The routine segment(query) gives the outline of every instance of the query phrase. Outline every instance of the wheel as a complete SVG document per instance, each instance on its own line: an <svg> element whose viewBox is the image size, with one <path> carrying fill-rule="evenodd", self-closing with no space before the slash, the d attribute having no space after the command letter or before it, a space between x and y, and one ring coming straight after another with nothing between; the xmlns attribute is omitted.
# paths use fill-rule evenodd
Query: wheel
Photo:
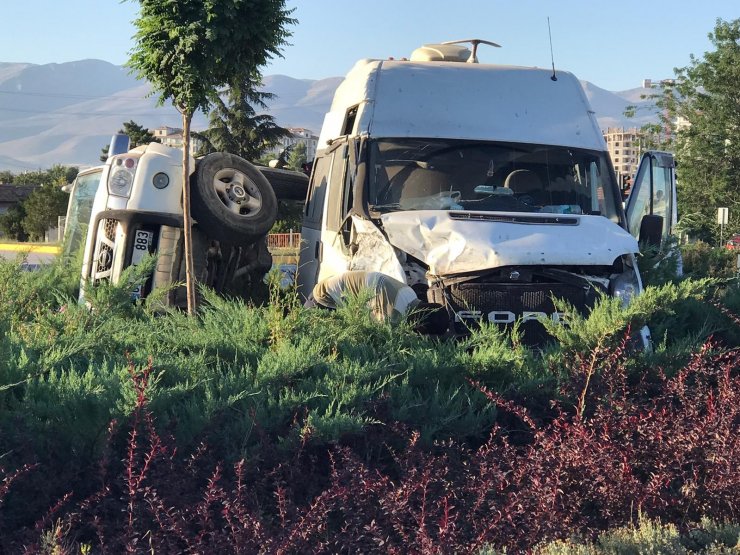
<svg viewBox="0 0 740 555"><path fill-rule="evenodd" d="M308 176L300 172L295 171L259 166L256 168L266 177L273 189L277 198L280 200L305 201L308 187Z"/></svg>
<svg viewBox="0 0 740 555"><path fill-rule="evenodd" d="M267 233L274 223L277 216L277 201L273 190L268 181L256 167L237 156L221 152L210 154L199 160L191 182L192 214L205 234L214 239L235 244L249 244Z"/></svg>

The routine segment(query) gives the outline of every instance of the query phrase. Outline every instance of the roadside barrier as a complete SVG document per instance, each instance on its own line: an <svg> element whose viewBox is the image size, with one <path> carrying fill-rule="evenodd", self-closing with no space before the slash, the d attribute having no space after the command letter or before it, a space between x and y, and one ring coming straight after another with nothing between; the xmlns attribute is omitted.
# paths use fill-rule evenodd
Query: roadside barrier
<svg viewBox="0 0 740 555"><path fill-rule="evenodd" d="M289 233L268 234L267 239L268 248L298 248L300 245L301 237L300 233L289 232Z"/></svg>
<svg viewBox="0 0 740 555"><path fill-rule="evenodd" d="M43 245L27 243L0 243L0 251L19 252L29 252L43 254L58 254L62 248L58 245Z"/></svg>

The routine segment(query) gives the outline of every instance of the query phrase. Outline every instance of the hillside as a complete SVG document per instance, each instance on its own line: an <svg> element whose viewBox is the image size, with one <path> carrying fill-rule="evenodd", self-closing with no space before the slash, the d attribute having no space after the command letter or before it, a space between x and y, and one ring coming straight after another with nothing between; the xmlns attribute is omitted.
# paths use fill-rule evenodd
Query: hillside
<svg viewBox="0 0 740 555"><path fill-rule="evenodd" d="M149 128L165 125L179 127L181 118L172 106L157 106L156 98L149 95L149 86L130 75L126 69L100 60L82 60L68 63L39 65L19 63L0 63L0 169L20 171L49 167L54 164L92 165L97 163L101 148L109 142L110 135L120 128L124 121L133 120ZM270 112L282 126L309 128L318 134L334 92L342 77L332 77L318 80L298 79L283 75L269 75L264 78L264 90L277 96L267 105ZM648 112L633 121L623 117L624 107L639 100L641 89L612 93L583 80L583 87L596 112L602 127L641 125L651 118ZM207 120L203 114L197 114L192 124L195 130L204 128Z"/></svg>

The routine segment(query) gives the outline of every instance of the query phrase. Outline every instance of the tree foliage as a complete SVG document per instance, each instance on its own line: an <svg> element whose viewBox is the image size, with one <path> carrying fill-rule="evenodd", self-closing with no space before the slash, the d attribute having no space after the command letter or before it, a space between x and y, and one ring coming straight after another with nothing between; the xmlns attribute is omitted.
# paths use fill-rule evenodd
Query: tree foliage
<svg viewBox="0 0 740 555"><path fill-rule="evenodd" d="M54 165L50 169L44 170L29 171L16 174L12 174L8 172L6 183L11 183L15 185L42 185L59 183L63 184L70 183L75 179L79 171L77 167L72 166Z"/></svg>
<svg viewBox="0 0 740 555"><path fill-rule="evenodd" d="M57 165L44 172L39 172L37 182L42 186L32 192L23 204L26 214L22 222L23 229L30 238L40 240L48 229L56 226L58 222L58 217L66 214L68 199L68 194L61 189L62 186L72 182L77 176L78 168Z"/></svg>
<svg viewBox="0 0 740 555"><path fill-rule="evenodd" d="M13 174L9 172L3 175L3 181L15 185L40 185L40 187L32 192L26 200L12 207L4 214L0 216L0 229L8 236L20 241L24 241L30 238L34 240L42 239L48 229L57 225L57 218L66 214L68 194L61 190L61 186L73 182L78 173L78 168L56 165L49 169Z"/></svg>
<svg viewBox="0 0 740 555"><path fill-rule="evenodd" d="M729 207L730 218L729 231L740 231L740 18L729 22L718 19L714 31L708 35L716 50L705 53L702 58L692 57L689 65L676 70L675 90L677 99L674 106L668 106L685 125L679 125L676 142L679 184L679 208L684 214L695 213L701 214L691 234L712 240L720 233L715 219L718 207Z"/></svg>
<svg viewBox="0 0 740 555"><path fill-rule="evenodd" d="M219 151L229 152L250 161L256 161L267 148L277 143L281 138L290 135L287 130L277 125L273 117L267 114L258 114L255 109L267 109L265 101L271 99L274 95L256 90L255 83L259 83L259 75L252 75L249 79L232 82L223 97L216 94L213 99L214 108L209 115L209 128L202 133L192 134L202 141L201 154Z"/></svg>
<svg viewBox="0 0 740 555"><path fill-rule="evenodd" d="M292 169L298 171L302 171L302 167L307 161L307 148L305 143L299 141L292 150L288 159L288 166Z"/></svg>
<svg viewBox="0 0 740 555"><path fill-rule="evenodd" d="M23 204L26 214L22 221L23 230L33 240L41 240L47 230L57 225L59 216L65 216L68 202L68 194L60 188L67 182L61 180L55 183L47 183L32 192Z"/></svg>
<svg viewBox="0 0 740 555"><path fill-rule="evenodd" d="M23 228L22 223L26 215L26 212L23 203L19 203L8 208L6 212L0 214L0 229L6 236L18 241L25 241L27 236Z"/></svg>
<svg viewBox="0 0 740 555"><path fill-rule="evenodd" d="M651 92L640 96L641 100L649 100L647 104L642 106L632 105L625 107L624 116L631 118L635 117L638 111L644 109L650 110L655 112L656 121L644 124L640 127L639 138L639 147L640 153L650 150L674 151L674 146L676 129L675 118L676 108L678 100L675 89L675 79L665 79L650 85Z"/></svg>
<svg viewBox="0 0 740 555"><path fill-rule="evenodd" d="M134 23L137 30L135 36L136 42L128 64L140 77L148 80L159 95L160 105L169 99L183 115L183 180L184 246L185 252L188 310L191 315L195 310L195 281L193 272L189 180L190 126L194 112L199 109L207 111L217 95L217 91L230 83L241 83L258 74L258 69L274 56L280 56L280 49L290 34L285 27L295 21L289 17L292 10L285 10L285 0L163 0L139 0L140 14Z"/></svg>
<svg viewBox="0 0 740 555"><path fill-rule="evenodd" d="M280 55L280 47L284 45L290 34L285 27L295 22L289 16L292 10L285 10L285 0L214 0L207 2L199 0L140 0L140 17L134 22L137 29L135 37L136 41L129 64L140 76L147 79L158 93L160 104L170 99L177 108L192 115L198 109L208 110L217 89L240 78L246 79L273 57Z"/></svg>
<svg viewBox="0 0 740 555"><path fill-rule="evenodd" d="M128 136L130 141L130 147L133 148L137 146L148 144L154 142L159 142L157 138L147 129L132 120L127 121L123 123L123 128L118 130L118 133L124 134ZM108 157L109 149L110 145L106 145L101 152L100 161L105 162Z"/></svg>

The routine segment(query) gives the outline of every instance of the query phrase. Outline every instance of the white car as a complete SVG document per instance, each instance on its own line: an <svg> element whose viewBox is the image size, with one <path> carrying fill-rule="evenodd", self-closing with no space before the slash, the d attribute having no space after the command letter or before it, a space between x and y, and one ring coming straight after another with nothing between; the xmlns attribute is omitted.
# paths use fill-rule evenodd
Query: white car
<svg viewBox="0 0 740 555"><path fill-rule="evenodd" d="M184 288L171 286L184 281L182 185L182 151L154 143L127 150L127 138L121 147L114 136L109 157L103 166L81 173L75 184L70 202L68 233L85 237L82 273L81 299L85 297L85 286L107 280L117 283L124 269L141 262L145 255L157 253L156 268L146 283L132 291L132 299L146 297L155 287L170 288L165 302L175 306L184 306ZM277 215L277 191L282 199L303 199L308 178L300 172L257 167L237 156L225 153L214 153L198 159L191 159L191 213L195 223L193 229L194 264L197 282L231 294L242 294L250 288L260 286L264 275L273 265L265 238ZM94 186L96 181L97 186L89 213L88 226L84 232L78 224L84 215L71 217L90 201L90 195L80 194Z"/></svg>

